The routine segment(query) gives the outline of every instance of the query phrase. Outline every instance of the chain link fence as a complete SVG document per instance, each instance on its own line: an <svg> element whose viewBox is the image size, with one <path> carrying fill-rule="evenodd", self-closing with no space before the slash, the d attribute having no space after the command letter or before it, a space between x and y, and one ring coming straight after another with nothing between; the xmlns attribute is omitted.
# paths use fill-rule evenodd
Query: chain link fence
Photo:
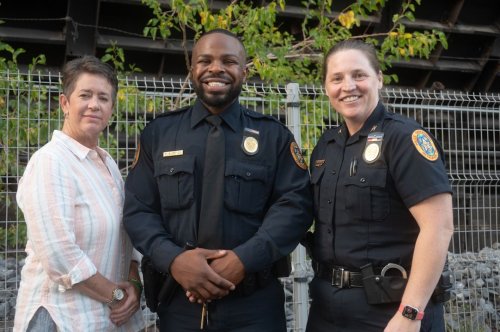
<svg viewBox="0 0 500 332"><path fill-rule="evenodd" d="M499 238L500 148L500 95L474 94L451 91L436 91L386 88L380 94L391 111L413 118L427 128L441 143L445 152L449 177L454 191L454 216L455 232L448 255L453 275L454 286L451 300L446 305L446 321L448 331L500 331L500 242ZM60 74L22 74L18 72L2 72L0 76L0 330L10 331L12 327L17 289L25 256L26 228L23 217L16 204L15 197L18 182L31 155L50 139L52 131L61 127L62 116L58 103ZM108 150L126 177L135 152L140 132L155 115L193 102L195 98L190 82L127 77L120 80L120 89L112 122L100 139L100 146ZM246 83L240 101L245 106L276 117L290 128L300 144L307 160L322 131L339 123L339 117L330 107L321 87L293 84L285 86ZM282 281L286 291L287 317L290 331L304 331L308 308L307 284L313 275L303 248L299 247L293 254L293 272L291 277ZM155 331L155 317L145 309L144 313L151 325L146 331Z"/></svg>

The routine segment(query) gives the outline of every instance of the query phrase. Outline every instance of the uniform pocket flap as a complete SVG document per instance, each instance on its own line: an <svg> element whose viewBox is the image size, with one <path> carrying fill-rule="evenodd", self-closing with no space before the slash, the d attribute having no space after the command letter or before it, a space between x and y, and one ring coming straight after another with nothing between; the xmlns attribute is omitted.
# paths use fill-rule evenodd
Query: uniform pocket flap
<svg viewBox="0 0 500 332"><path fill-rule="evenodd" d="M268 174L266 166L250 164L238 161L232 160L228 160L226 163L225 176L235 176L241 179L249 181L255 181L257 180L266 183L268 178Z"/></svg>
<svg viewBox="0 0 500 332"><path fill-rule="evenodd" d="M182 155L184 156L179 156L167 158L162 159L159 163L159 167L155 171L154 177L157 177L161 175L171 175L169 176L175 175L179 173L184 173L193 174L195 165L195 155Z"/></svg>
<svg viewBox="0 0 500 332"><path fill-rule="evenodd" d="M311 183L314 184L318 184L320 181L324 173L325 169L326 168L323 167L319 168L313 168L311 174Z"/></svg>
<svg viewBox="0 0 500 332"><path fill-rule="evenodd" d="M345 181L345 186L369 187L376 187L385 188L386 184L387 169L385 168L375 169L377 168L370 168L370 170L366 172L360 170L356 176L348 177Z"/></svg>

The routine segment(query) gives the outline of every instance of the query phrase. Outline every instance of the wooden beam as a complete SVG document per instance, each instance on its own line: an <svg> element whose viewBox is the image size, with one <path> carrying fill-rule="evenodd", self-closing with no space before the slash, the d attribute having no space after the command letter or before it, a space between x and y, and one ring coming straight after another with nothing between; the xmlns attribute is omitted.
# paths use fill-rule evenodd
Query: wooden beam
<svg viewBox="0 0 500 332"><path fill-rule="evenodd" d="M170 54L184 54L184 49L182 46L182 40L173 39L169 39L165 41L159 40L154 40L147 38L120 36L99 34L97 37L97 46L101 48L106 48L115 43L120 47L130 50L134 50L157 53ZM191 40L187 42L187 48L189 52L192 51L193 41Z"/></svg>
<svg viewBox="0 0 500 332"><path fill-rule="evenodd" d="M65 42L65 36L62 32L58 31L46 30L32 29L20 28L6 27L0 25L0 39L7 41L11 41L33 43L48 44L63 45Z"/></svg>
<svg viewBox="0 0 500 332"><path fill-rule="evenodd" d="M494 82L497 77L500 77L500 60L489 61L485 67L477 81L475 88L476 91L485 91L485 92L489 91Z"/></svg>
<svg viewBox="0 0 500 332"><path fill-rule="evenodd" d="M392 65L395 67L411 68L418 69L430 70L445 71L457 71L467 73L476 73L481 71L481 66L473 61L456 61L440 60L433 64L430 60L421 59L417 59L413 58L408 61L401 60L397 61L393 61Z"/></svg>
<svg viewBox="0 0 500 332"><path fill-rule="evenodd" d="M408 28L418 30L431 30L433 29L440 30L446 33L463 34L477 35L478 34L489 36L498 36L500 33L500 25L495 24L489 25L472 25L458 24L451 26L438 22L420 19L416 19L414 22L404 19L403 24Z"/></svg>
<svg viewBox="0 0 500 332"><path fill-rule="evenodd" d="M99 0L68 0L67 17L71 18L66 24L66 58L69 59L76 57L90 54L95 55L96 42L97 26L99 14Z"/></svg>

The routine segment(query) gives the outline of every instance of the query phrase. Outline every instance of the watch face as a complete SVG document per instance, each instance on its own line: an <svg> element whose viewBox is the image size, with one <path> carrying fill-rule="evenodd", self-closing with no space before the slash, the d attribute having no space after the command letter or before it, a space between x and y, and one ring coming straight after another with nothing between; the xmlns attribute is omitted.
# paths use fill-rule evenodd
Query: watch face
<svg viewBox="0 0 500 332"><path fill-rule="evenodd" d="M417 309L410 306L405 306L402 312L402 315L407 318L413 320L415 320L417 316L418 312L418 310Z"/></svg>
<svg viewBox="0 0 500 332"><path fill-rule="evenodd" d="M123 289L118 288L114 290L113 295L113 296L116 301L121 301L125 296Z"/></svg>

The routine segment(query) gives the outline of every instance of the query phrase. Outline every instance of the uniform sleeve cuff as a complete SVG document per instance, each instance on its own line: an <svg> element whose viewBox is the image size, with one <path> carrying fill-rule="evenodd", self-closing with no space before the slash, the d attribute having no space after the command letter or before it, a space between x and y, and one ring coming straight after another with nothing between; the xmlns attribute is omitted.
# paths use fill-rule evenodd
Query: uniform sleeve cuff
<svg viewBox="0 0 500 332"><path fill-rule="evenodd" d="M260 257L267 257L270 255L263 250L263 248L253 248L253 250L247 250L244 245L238 247L233 250L239 258L244 266L246 273L254 273L259 271L263 269L268 263L258 258Z"/></svg>
<svg viewBox="0 0 500 332"><path fill-rule="evenodd" d="M154 249L151 258L154 265L159 271L166 273L170 273L170 266L173 260L180 254L185 250L171 243L169 243Z"/></svg>

